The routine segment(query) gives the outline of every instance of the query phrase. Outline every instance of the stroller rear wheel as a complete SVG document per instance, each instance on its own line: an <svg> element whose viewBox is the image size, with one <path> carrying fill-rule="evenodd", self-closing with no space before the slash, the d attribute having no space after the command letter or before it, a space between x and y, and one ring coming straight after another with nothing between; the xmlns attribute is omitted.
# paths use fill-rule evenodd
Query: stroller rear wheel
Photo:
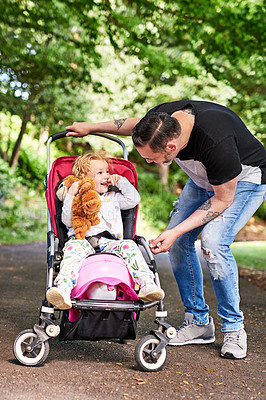
<svg viewBox="0 0 266 400"><path fill-rule="evenodd" d="M32 349L31 345L37 337L36 333L31 329L27 329L19 333L14 342L13 349L14 354L17 360L22 364L28 366L34 366L41 365L46 359L49 353L49 344L47 340L39 344Z"/></svg>
<svg viewBox="0 0 266 400"><path fill-rule="evenodd" d="M137 363L141 370L149 372L155 372L161 370L167 358L167 351L164 347L158 355L155 351L156 347L159 345L160 341L156 337L152 335L148 335L139 341L136 347L135 352L135 359Z"/></svg>

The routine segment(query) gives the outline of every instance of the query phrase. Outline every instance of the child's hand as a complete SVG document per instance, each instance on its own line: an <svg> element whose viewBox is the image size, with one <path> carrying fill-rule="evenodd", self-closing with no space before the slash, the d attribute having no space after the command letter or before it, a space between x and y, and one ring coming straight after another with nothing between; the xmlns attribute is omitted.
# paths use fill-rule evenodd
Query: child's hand
<svg viewBox="0 0 266 400"><path fill-rule="evenodd" d="M78 193L79 186L79 182L77 181L78 182L74 182L71 186L68 191L68 194L74 196Z"/></svg>
<svg viewBox="0 0 266 400"><path fill-rule="evenodd" d="M109 184L113 186L117 186L116 185L121 176L117 174L112 174L114 175L110 175L109 178Z"/></svg>

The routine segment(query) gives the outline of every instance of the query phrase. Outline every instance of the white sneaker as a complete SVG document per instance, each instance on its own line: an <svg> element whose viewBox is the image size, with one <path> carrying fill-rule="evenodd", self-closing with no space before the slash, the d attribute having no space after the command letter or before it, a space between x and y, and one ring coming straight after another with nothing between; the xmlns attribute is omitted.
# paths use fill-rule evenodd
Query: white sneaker
<svg viewBox="0 0 266 400"><path fill-rule="evenodd" d="M193 324L193 320L194 316L192 313L185 313L185 317L183 323L177 330L176 336L170 340L169 345L176 346L181 345L179 346L190 344L209 344L215 342L215 326L212 317L209 317L209 323L206 325L199 325Z"/></svg>
<svg viewBox="0 0 266 400"><path fill-rule="evenodd" d="M57 288L58 287L53 287L47 290L46 296L47 300L53 305L57 307L57 308L61 310L65 310L69 309L73 306L72 305L70 297L70 293L63 289Z"/></svg>
<svg viewBox="0 0 266 400"><path fill-rule="evenodd" d="M152 281L145 281L147 282L143 282L143 283L138 294L138 296L141 300L148 301L162 300L163 299L165 295L164 291L160 288Z"/></svg>
<svg viewBox="0 0 266 400"><path fill-rule="evenodd" d="M242 330L235 331L225 332L224 337L224 341L223 345L221 349L221 357L232 359L238 359L245 358L247 353L247 335L244 329L240 329Z"/></svg>

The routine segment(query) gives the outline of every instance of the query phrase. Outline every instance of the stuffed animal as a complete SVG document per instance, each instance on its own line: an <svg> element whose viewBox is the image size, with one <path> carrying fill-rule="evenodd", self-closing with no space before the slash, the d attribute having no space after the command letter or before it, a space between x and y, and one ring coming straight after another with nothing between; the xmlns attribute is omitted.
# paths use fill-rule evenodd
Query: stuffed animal
<svg viewBox="0 0 266 400"><path fill-rule="evenodd" d="M63 201L70 186L75 182L79 181L79 188L78 192L74 197L72 207L72 225L75 231L76 239L84 239L87 231L92 225L96 225L100 223L100 218L99 220L98 213L101 208L101 200L98 194L95 190L95 183L93 179L89 177L87 177L80 179L72 175L69 175L64 179L59 188L56 194L59 200Z"/></svg>

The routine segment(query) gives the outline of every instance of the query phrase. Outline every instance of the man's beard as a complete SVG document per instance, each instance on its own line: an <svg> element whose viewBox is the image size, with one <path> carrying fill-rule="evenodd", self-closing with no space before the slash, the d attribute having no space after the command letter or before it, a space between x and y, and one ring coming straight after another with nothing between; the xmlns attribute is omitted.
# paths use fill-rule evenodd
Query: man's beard
<svg viewBox="0 0 266 400"><path fill-rule="evenodd" d="M171 165L174 160L175 157L173 155L167 154L165 158L165 160L160 164L168 166Z"/></svg>

